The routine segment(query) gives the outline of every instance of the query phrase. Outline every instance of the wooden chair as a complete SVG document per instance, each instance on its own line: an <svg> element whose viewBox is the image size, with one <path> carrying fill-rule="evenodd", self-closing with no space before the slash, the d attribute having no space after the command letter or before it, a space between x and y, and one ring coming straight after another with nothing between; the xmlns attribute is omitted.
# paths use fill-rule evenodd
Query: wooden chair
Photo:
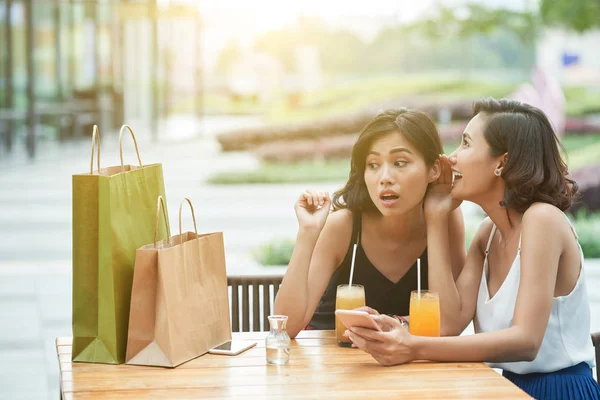
<svg viewBox="0 0 600 400"><path fill-rule="evenodd" d="M600 331L591 334L592 341L595 349L596 369L596 379L599 383L600 381L600 364L599 366L600 360Z"/></svg>
<svg viewBox="0 0 600 400"><path fill-rule="evenodd" d="M230 308L232 323L232 332L268 331L269 327L268 316L273 314L273 302L276 296L284 275L265 275L263 276L228 276L228 286L231 287ZM250 302L252 302L252 308L250 312ZM252 326L249 325L252 318ZM241 328L240 325L240 314L241 316Z"/></svg>

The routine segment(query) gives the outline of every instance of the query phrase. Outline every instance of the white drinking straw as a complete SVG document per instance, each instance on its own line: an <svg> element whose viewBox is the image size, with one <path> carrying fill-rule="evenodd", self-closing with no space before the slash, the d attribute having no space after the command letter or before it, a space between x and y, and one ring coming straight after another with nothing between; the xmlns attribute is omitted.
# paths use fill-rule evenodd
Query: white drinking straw
<svg viewBox="0 0 600 400"><path fill-rule="evenodd" d="M355 261L355 257L357 248L357 244L355 243L353 247L353 253L351 262L351 266L349 282L349 286L353 285L352 284L353 277L353 273Z"/></svg>
<svg viewBox="0 0 600 400"><path fill-rule="evenodd" d="M417 286L418 298L420 301L421 295L421 269L420 258L418 258L417 261Z"/></svg>

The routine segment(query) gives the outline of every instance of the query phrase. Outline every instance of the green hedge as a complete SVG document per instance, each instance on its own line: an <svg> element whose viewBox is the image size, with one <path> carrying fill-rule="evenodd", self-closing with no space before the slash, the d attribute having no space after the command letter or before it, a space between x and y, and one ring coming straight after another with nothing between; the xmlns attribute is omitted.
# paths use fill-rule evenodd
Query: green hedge
<svg viewBox="0 0 600 400"><path fill-rule="evenodd" d="M572 222L579 237L579 242L583 250L585 258L600 258L600 213L591 214L584 210L582 210L570 217Z"/></svg>
<svg viewBox="0 0 600 400"><path fill-rule="evenodd" d="M276 240L272 242L261 245L258 249L256 249L253 255L256 260L263 265L268 266L275 266L288 265L292 254L295 243L295 241L290 239L285 239L281 240Z"/></svg>
<svg viewBox="0 0 600 400"><path fill-rule="evenodd" d="M574 215L569 216L574 225L579 237L579 242L583 250L585 258L600 258L600 213L590 214L584 211L580 211ZM287 239L283 240L277 240L260 246L254 253L255 259L263 265L268 266L273 266L288 265L290 260L295 243L293 239ZM466 240L467 248L477 228L472 226L467 223L466 230Z"/></svg>

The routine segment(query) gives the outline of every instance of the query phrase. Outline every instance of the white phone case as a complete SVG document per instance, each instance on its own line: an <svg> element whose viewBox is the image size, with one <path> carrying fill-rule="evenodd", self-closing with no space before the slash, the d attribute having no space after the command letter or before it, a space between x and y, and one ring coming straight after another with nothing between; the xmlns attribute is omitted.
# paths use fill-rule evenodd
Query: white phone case
<svg viewBox="0 0 600 400"><path fill-rule="evenodd" d="M336 310L335 313L339 318L346 328L355 327L360 327L377 331L381 331L381 329L377 323L370 317L368 313L363 311L349 310Z"/></svg>
<svg viewBox="0 0 600 400"><path fill-rule="evenodd" d="M232 343L236 343L238 345L236 346L230 350L223 350L216 348L210 349L208 352L211 354L226 355L233 355L231 356L237 355L253 347L258 343L255 342L251 343L241 342L237 342L233 341Z"/></svg>

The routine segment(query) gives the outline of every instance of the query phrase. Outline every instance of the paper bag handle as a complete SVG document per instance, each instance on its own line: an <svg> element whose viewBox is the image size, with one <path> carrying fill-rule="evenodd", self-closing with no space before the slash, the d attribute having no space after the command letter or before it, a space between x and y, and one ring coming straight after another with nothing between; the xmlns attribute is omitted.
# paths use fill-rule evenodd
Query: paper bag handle
<svg viewBox="0 0 600 400"><path fill-rule="evenodd" d="M163 198L159 194L157 202L157 208L155 224L154 243L154 248L156 248L157 242L157 236L159 224L160 212L162 208L163 219L164 219L167 231L167 244L170 245L170 228L168 219L166 213L166 209Z"/></svg>
<svg viewBox="0 0 600 400"><path fill-rule="evenodd" d="M140 156L138 147L135 135L131 127L125 124L126 125L123 125L120 131L119 137L120 155L121 168L122 172L124 171L123 152L123 148L122 143L124 130L127 128L131 135L133 139L134 144L139 165L141 168L143 165Z"/></svg>
<svg viewBox="0 0 600 400"><path fill-rule="evenodd" d="M190 207L196 236L198 236L197 226L196 222L194 209L192 203L189 198L184 198L184 200L180 203L179 212L179 235L181 243L183 241L182 234L182 209L184 202L188 203Z"/></svg>
<svg viewBox="0 0 600 400"><path fill-rule="evenodd" d="M100 169L100 137L98 127L97 125L93 125L92 144L91 156L90 165L90 174L94 174L93 173L94 153L96 144L96 142L98 147L97 150L97 166L98 172Z"/></svg>

